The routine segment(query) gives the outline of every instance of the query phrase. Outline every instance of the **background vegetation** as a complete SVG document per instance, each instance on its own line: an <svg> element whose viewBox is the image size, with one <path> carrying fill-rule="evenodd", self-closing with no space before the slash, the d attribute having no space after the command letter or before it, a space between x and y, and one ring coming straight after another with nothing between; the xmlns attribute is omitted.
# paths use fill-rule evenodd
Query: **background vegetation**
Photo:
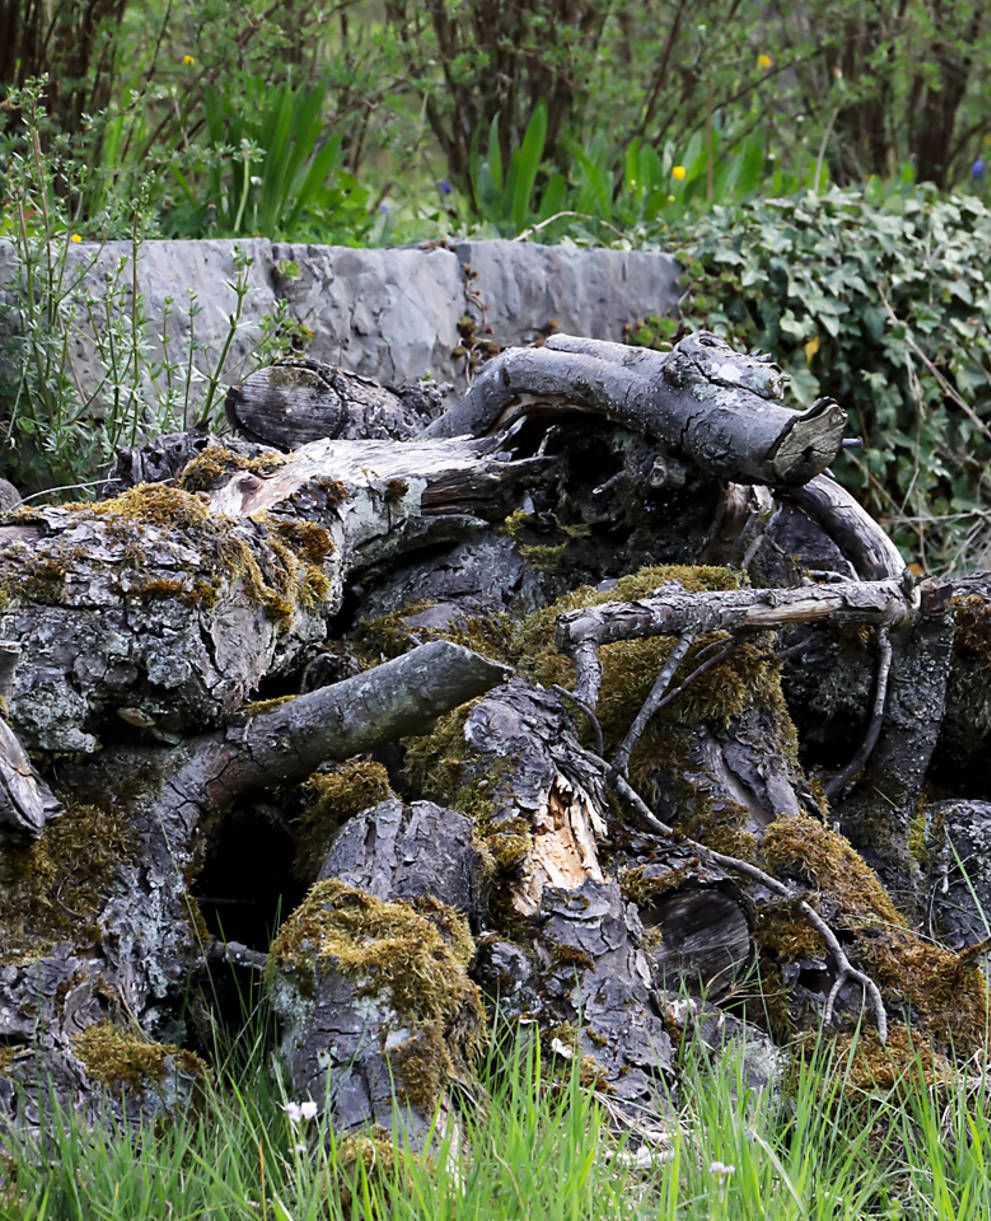
<svg viewBox="0 0 991 1221"><path fill-rule="evenodd" d="M789 371L801 401L828 392L850 408L864 447L846 454L838 473L922 568L974 567L991 551L987 473L991 450L991 215L985 205L991 152L991 17L979 0L809 0L799 5L726 0L125 0L0 0L0 236L12 240L26 275L0 322L6 347L0 399L0 469L25 489L86 481L115 447L148 432L190 426L188 352L149 366L141 301L119 274L107 293L120 307L100 329L109 376L96 401L78 397L68 355L77 325L102 303L79 300L65 255L75 241L222 236L379 245L462 234L666 249L683 259L685 292L678 317L631 319L630 340L662 347L699 325L772 352ZM528 1047L492 1055L486 1096L468 1108L472 1161L466 1171L440 1154L429 1167L292 1123L267 1072L268 1036L249 1029L233 1052L217 1049L217 1084L198 1118L134 1141L93 1139L66 1116L36 1145L10 1146L0 1157L0 1214L14 1218L357 1217L987 1217L989 1143L986 1077L943 1084L904 1065L883 1082L852 1081L848 1064L817 1055L797 1071L781 1104L753 1101L731 1071L714 1078L687 1049L682 1090L661 1157L640 1153L606 1131L604 1104ZM261 361L277 349L280 319L274 319ZM210 404L219 398L221 369L210 375Z"/></svg>
<svg viewBox="0 0 991 1221"><path fill-rule="evenodd" d="M635 341L664 344L691 327L706 326L770 351L791 370L801 399L828 392L850 407L865 444L838 472L921 566L936 569L983 562L989 535L984 486L991 445L988 423L991 227L984 205L991 154L991 20L977 0L812 0L800 6L717 0L434 0L345 0L313 4L292 0L6 0L0 7L0 79L4 112L0 228L38 273L8 328L4 471L29 462L31 488L77 481L123 437L182 421L180 372L166 379L171 397L150 410L137 387L163 379L142 369L141 319L115 337L116 397L96 405L74 399L64 354L72 319L60 250L79 239L250 236L375 245L464 234L663 248L685 256L687 294L681 316L630 328Z"/></svg>

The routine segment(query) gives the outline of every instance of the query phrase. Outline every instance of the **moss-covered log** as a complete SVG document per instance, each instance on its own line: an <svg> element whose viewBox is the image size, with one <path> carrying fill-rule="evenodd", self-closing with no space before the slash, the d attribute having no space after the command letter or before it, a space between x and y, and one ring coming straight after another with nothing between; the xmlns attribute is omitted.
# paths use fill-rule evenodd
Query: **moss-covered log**
<svg viewBox="0 0 991 1221"><path fill-rule="evenodd" d="M956 902L965 885L949 858L983 843L991 596L984 581L914 584L881 531L819 474L839 446L840 410L788 411L776 369L697 336L668 356L558 336L545 349L492 362L463 404L416 438L314 439L290 454L195 434L162 439L120 456L113 495L94 504L17 509L0 522L0 634L23 650L7 714L35 772L36 813L0 814L0 1108L7 1122L41 1126L47 1088L88 1117L154 1115L191 1101L205 1072L206 1031L258 968L281 1024L278 1045L294 1095L330 1105L341 1128L397 1121L421 1145L435 1115L453 1124L490 1016L536 1023L548 1058L600 1093L613 1115L644 1129L677 1078L677 1031L723 1021L711 1006L733 1004L736 1039L768 1080L768 1037L782 1042L818 1019L849 1034L874 983L893 1046L926 1036L943 1056L974 1051L983 1037L986 990L973 913L955 923L930 893L939 884ZM398 416L375 427L393 436L411 425Z"/></svg>

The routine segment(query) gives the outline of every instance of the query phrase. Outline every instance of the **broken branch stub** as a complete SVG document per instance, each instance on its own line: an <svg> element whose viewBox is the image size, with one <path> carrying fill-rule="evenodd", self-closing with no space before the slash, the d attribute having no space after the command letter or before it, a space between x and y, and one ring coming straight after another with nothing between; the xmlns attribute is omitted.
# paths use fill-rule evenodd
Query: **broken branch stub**
<svg viewBox="0 0 991 1221"><path fill-rule="evenodd" d="M837 457L847 416L834 401L823 398L801 413L780 405L785 380L780 369L762 358L738 355L719 337L701 332L685 337L667 354L598 341L556 335L541 349L509 349L488 364L461 401L427 428L425 436L481 435L502 428L514 415L566 410L592 411L658 441L689 458L705 473L736 482L775 485L802 484L824 470Z"/></svg>

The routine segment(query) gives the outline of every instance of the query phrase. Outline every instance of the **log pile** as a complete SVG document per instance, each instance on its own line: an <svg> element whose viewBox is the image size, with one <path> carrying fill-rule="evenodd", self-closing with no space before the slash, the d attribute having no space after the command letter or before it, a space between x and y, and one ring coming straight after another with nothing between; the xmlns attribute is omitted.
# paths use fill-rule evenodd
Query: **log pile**
<svg viewBox="0 0 991 1221"><path fill-rule="evenodd" d="M460 404L431 421L429 395L390 392L311 362L284 362L232 391L228 410L240 439L184 433L121 454L98 502L13 509L0 522L0 637L8 643L0 755L0 1123L38 1130L54 1098L96 1122L137 1122L186 1105L207 1073L205 1028L224 1019L225 980L258 974L279 1023L279 1052L292 1094L329 1108L339 1132L397 1118L414 1147L456 1119L492 1022L535 1024L551 1055L574 1061L617 1118L648 1133L678 1081L677 1042L685 1024L723 1031L757 1066L776 1063L776 1048L819 1022L843 1032L867 1016L881 1045L894 1027L909 1027L942 1051L966 1056L984 1039L985 985L974 888L964 875L985 828L991 592L986 579L918 581L882 531L830 477L846 418L835 402L791 411L780 369L701 333L663 354L564 336L492 359Z"/></svg>

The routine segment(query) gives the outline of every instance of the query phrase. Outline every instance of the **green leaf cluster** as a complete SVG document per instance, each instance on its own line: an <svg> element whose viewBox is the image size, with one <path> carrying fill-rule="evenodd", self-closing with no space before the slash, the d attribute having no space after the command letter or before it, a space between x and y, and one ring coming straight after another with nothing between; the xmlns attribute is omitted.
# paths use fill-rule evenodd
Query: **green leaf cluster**
<svg viewBox="0 0 991 1221"><path fill-rule="evenodd" d="M225 94L210 86L203 101L206 153L190 173L173 164L172 170L185 198L164 217L164 228L171 236L198 235L207 231L226 236L261 234L273 237L299 233L317 218L326 226L348 200L352 209L359 203L353 196L357 183L342 170L342 133L327 134L323 118L329 86L326 80L311 89L286 82L270 88L261 77L246 82L244 97ZM364 217L364 193L358 209Z"/></svg>
<svg viewBox="0 0 991 1221"><path fill-rule="evenodd" d="M684 267L681 327L713 329L738 348L768 350L791 375L794 394L802 404L830 394L851 412L850 434L862 438L862 448L845 450L835 472L891 532L907 556L930 569L944 569L979 560L989 538L991 490L991 212L974 196L940 196L933 188L908 186L891 195L833 188L820 197L810 191L787 198L750 200L731 207L715 207L681 231L676 249Z"/></svg>

